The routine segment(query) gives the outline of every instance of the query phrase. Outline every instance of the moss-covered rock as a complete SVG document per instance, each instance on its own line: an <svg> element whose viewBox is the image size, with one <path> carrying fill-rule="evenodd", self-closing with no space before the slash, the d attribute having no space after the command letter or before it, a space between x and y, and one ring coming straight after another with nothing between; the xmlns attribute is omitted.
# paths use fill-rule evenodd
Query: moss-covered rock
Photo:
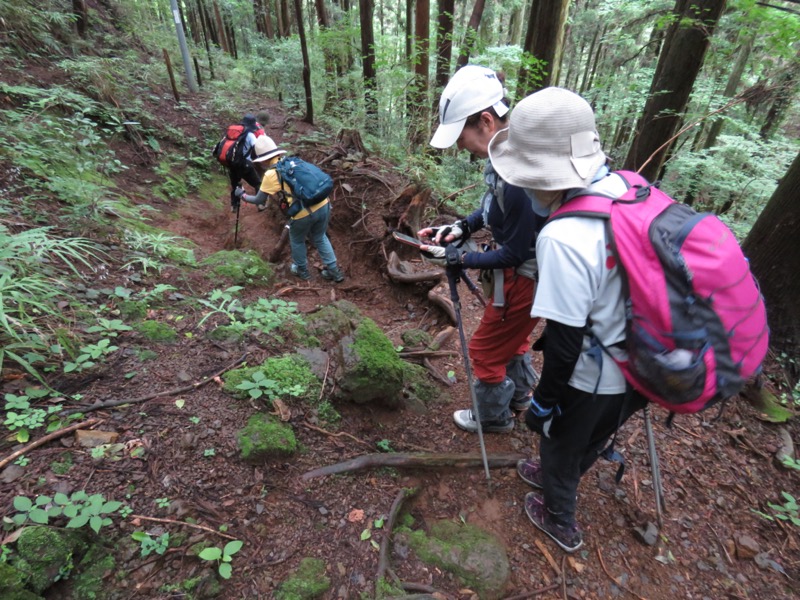
<svg viewBox="0 0 800 600"><path fill-rule="evenodd" d="M93 545L87 552L81 560L78 566L77 572L71 579L72 595L74 599L89 600L104 600L111 597L110 591L104 584L104 579L113 572L116 565L115 558L99 545Z"/></svg>
<svg viewBox="0 0 800 600"><path fill-rule="evenodd" d="M150 341L160 343L165 343L174 342L177 338L177 333L174 329L167 325L158 321L152 320L146 320L134 325L134 329L140 333L144 338Z"/></svg>
<svg viewBox="0 0 800 600"><path fill-rule="evenodd" d="M306 324L305 328L308 334L320 340L325 348L333 347L343 338L352 334L355 329L364 318L354 304L345 300L340 300L306 316Z"/></svg>
<svg viewBox="0 0 800 600"><path fill-rule="evenodd" d="M409 408L419 412L424 412L429 405L436 402L440 403L448 399L448 394L442 390L441 386L432 381L426 369L422 366L404 361L404 369L403 373L404 387L404 391L408 404Z"/></svg>
<svg viewBox="0 0 800 600"><path fill-rule="evenodd" d="M244 336L240 328L228 326L220 326L211 330L206 334L208 338L214 341L224 343L239 343L243 341Z"/></svg>
<svg viewBox="0 0 800 600"><path fill-rule="evenodd" d="M237 433L237 439L242 459L251 462L260 462L272 459L289 457L297 451L297 443L295 435L291 427L276 420L269 415L257 413L250 417L246 426Z"/></svg>
<svg viewBox="0 0 800 600"><path fill-rule="evenodd" d="M304 400L316 399L319 395L321 384L320 379L315 375L309 362L304 356L297 354L290 354L277 357L271 357L267 359L260 365L253 367L245 367L229 371L223 375L224 386L223 390L237 398L244 399L248 398L248 391L237 387L246 381L253 380L255 373L261 372L267 380L274 382L273 386L261 396L270 405L270 394L276 397L293 398Z"/></svg>
<svg viewBox="0 0 800 600"><path fill-rule="evenodd" d="M358 403L366 403L376 401L390 407L397 407L402 401L403 382L405 363L398 356L392 343L371 319L365 317L356 329L353 335L342 339L339 347L340 351L339 370L337 382L342 397Z"/></svg>
<svg viewBox="0 0 800 600"><path fill-rule="evenodd" d="M41 526L23 528L17 541L17 549L18 557L13 566L31 576L27 585L37 593L44 591L57 580L70 574L73 568L73 555L80 553L84 550L85 544L75 531L59 530Z"/></svg>
<svg viewBox="0 0 800 600"><path fill-rule="evenodd" d="M432 342L433 338L429 333L420 329L411 329L402 332L401 337L404 345L411 348L426 347Z"/></svg>
<svg viewBox="0 0 800 600"><path fill-rule="evenodd" d="M502 596L510 575L510 568L504 545L493 535L472 525L467 524L463 525L448 521L439 521L432 525L429 533L419 530L410 533L407 538L409 544L420 559L454 574L465 586L475 591L482 600L495 600Z"/></svg>
<svg viewBox="0 0 800 600"><path fill-rule="evenodd" d="M213 279L223 277L238 285L269 285L273 280L274 272L271 266L254 251L243 252L235 250L221 251L211 255L202 261L200 265L209 267L209 276Z"/></svg>
<svg viewBox="0 0 800 600"><path fill-rule="evenodd" d="M30 576L4 562L0 562L0 597L4 598L15 598L24 593L31 594L32 597L39 597L25 590L25 586Z"/></svg>
<svg viewBox="0 0 800 600"><path fill-rule="evenodd" d="M326 567L322 560L308 557L301 560L297 570L279 586L275 593L276 600L311 600L321 597L330 587L331 583L329 578L325 575Z"/></svg>

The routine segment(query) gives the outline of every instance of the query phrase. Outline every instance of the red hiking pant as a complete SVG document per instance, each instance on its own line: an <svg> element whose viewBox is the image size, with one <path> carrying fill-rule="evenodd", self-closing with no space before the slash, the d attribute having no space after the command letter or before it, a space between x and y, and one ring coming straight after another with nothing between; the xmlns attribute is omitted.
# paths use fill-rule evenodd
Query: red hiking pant
<svg viewBox="0 0 800 600"><path fill-rule="evenodd" d="M468 344L471 365L476 378L483 382L491 384L501 383L506 375L506 365L514 356L523 354L530 349L530 335L540 319L530 317L535 285L532 279L516 274L514 269L506 268L504 272L504 286L505 306L499 308L491 305L491 297L478 327Z"/></svg>

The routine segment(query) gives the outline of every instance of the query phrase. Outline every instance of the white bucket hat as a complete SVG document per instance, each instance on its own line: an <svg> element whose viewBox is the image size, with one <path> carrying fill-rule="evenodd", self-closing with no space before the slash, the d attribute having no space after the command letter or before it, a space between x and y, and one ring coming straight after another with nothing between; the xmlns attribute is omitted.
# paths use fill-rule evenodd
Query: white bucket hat
<svg viewBox="0 0 800 600"><path fill-rule="evenodd" d="M498 117L503 117L509 110L507 105L501 101L505 96L503 85L493 70L475 65L466 65L457 71L450 80L442 93L439 104L439 125L430 143L435 148L447 148L456 143L463 129L466 119L472 115L493 107Z"/></svg>
<svg viewBox="0 0 800 600"><path fill-rule="evenodd" d="M254 150L255 158L253 158L252 162L261 162L282 154L286 154L286 150L278 148L276 144L271 137L264 135L257 137L254 146Z"/></svg>
<svg viewBox="0 0 800 600"><path fill-rule="evenodd" d="M527 97L516 105L509 118L509 127L498 132L489 143L489 157L496 172L508 183L524 188L538 190L561 190L586 187L606 160L596 128L594 113L589 103L580 96L564 88L548 87Z"/></svg>

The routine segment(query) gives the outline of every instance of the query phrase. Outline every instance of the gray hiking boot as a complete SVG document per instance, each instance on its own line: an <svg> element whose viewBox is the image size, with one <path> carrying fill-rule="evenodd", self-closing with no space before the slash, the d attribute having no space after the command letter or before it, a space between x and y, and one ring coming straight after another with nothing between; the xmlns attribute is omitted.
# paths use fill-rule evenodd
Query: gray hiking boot
<svg viewBox="0 0 800 600"><path fill-rule="evenodd" d="M539 462L532 459L522 459L517 462L516 469L518 474L523 481L535 488L539 489L543 489L541 467Z"/></svg>
<svg viewBox="0 0 800 600"><path fill-rule="evenodd" d="M535 492L529 492L525 498L525 512L533 524L557 543L564 551L571 553L579 549L583 544L582 533L577 523L566 525L558 523L554 515L545 506L543 498Z"/></svg>
<svg viewBox="0 0 800 600"><path fill-rule="evenodd" d="M509 406L510 409L517 412L525 411L530 406L530 402L532 397L532 391L531 393L519 399L512 399Z"/></svg>
<svg viewBox="0 0 800 600"><path fill-rule="evenodd" d="M321 271L321 277L326 280L331 281L338 283L342 282L345 278L339 268L335 266L328 266Z"/></svg>
<svg viewBox="0 0 800 600"><path fill-rule="evenodd" d="M311 279L311 276L307 269L300 269L296 264L292 264L290 270L292 274L301 279L307 281Z"/></svg>
<svg viewBox="0 0 800 600"><path fill-rule="evenodd" d="M455 424L460 428L468 432L477 433L478 429L478 422L474 419L472 411L468 409L460 410L454 412L453 417ZM481 422L481 428L483 433L504 433L512 431L514 427L514 419L510 418L506 420L484 421Z"/></svg>

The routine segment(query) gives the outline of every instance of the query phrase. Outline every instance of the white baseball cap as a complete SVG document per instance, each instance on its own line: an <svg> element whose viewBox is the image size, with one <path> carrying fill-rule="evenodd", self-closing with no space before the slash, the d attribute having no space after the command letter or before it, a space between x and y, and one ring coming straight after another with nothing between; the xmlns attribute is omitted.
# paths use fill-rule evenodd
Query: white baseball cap
<svg viewBox="0 0 800 600"><path fill-rule="evenodd" d="M467 118L491 107L500 118L510 110L503 100L506 91L494 70L475 65L466 65L457 71L450 80L441 95L439 106L439 125L430 143L434 147L443 149L452 146L460 136Z"/></svg>
<svg viewBox="0 0 800 600"><path fill-rule="evenodd" d="M545 191L587 187L606 160L596 128L594 112L590 104L578 94L562 88L549 87L528 96L517 103L509 118L509 127L497 132L489 144L489 157L495 170L507 183L524 188Z"/></svg>

